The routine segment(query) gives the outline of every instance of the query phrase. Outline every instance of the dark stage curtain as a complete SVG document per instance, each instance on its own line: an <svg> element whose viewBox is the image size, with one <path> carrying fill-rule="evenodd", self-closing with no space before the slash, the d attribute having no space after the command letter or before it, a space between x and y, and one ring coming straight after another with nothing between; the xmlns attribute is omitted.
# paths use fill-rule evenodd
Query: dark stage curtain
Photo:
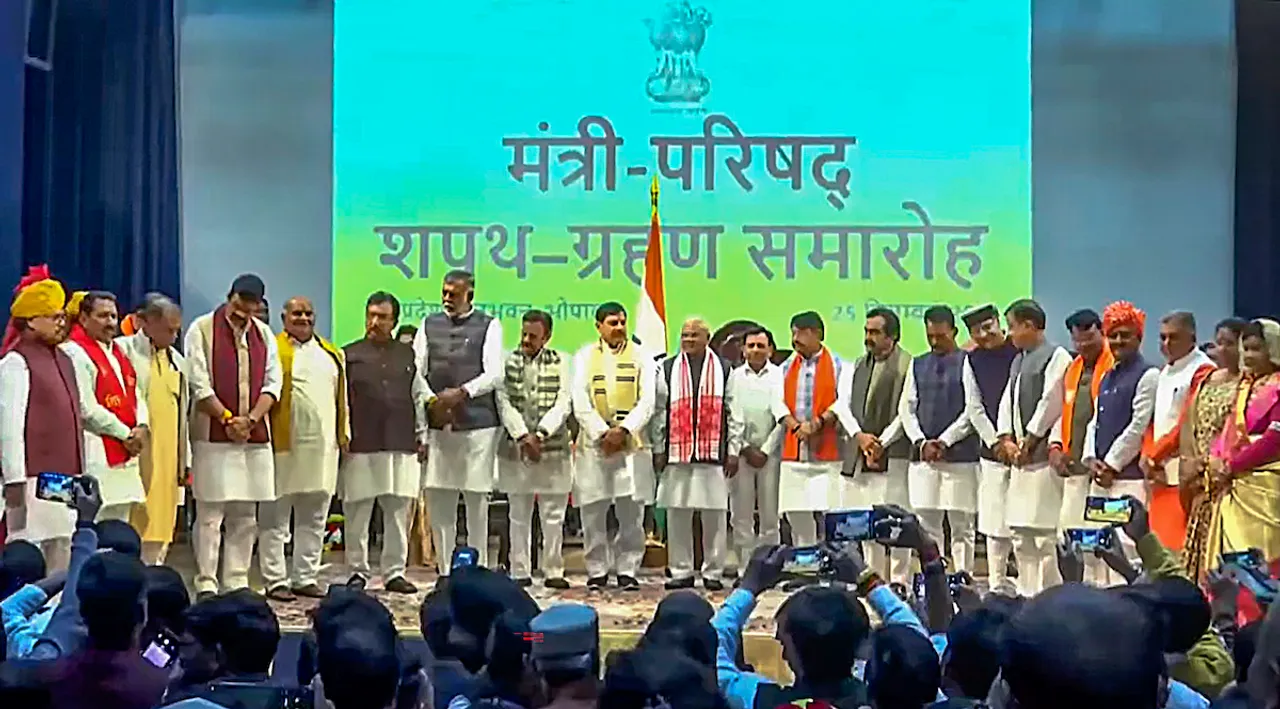
<svg viewBox="0 0 1280 709"><path fill-rule="evenodd" d="M1234 302L1236 314L1246 317L1280 316L1280 3L1272 0L1237 0L1235 29L1237 37L1238 70L1235 203Z"/></svg>
<svg viewBox="0 0 1280 709"><path fill-rule="evenodd" d="M71 289L100 288L115 292L125 308L133 308L147 291L158 290L179 297L181 266L179 201L176 32L173 0L58 0L52 72L27 67L26 79L22 262L27 265L49 262L53 273Z"/></svg>

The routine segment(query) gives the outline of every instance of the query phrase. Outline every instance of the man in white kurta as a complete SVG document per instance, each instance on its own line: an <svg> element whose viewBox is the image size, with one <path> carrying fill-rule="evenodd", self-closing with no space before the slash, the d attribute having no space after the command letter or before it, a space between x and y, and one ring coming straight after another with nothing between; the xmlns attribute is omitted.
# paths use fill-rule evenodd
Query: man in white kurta
<svg viewBox="0 0 1280 709"><path fill-rule="evenodd" d="M421 469L419 462L425 452L426 426L424 386L412 347L392 338L401 309L396 297L381 290L370 295L366 303L365 337L344 347L347 372L351 436L348 456L342 470L343 503L347 559L354 573L349 582L363 587L371 575L368 550L370 526L375 506L382 510L383 540L380 564L384 590L397 593L414 593L418 589L404 577L408 554L409 511L420 492Z"/></svg>
<svg viewBox="0 0 1280 709"><path fill-rule="evenodd" d="M710 591L723 590L722 576L726 544L725 534L728 497L727 475L738 473L739 459L728 455L728 400L726 395L729 367L708 347L711 333L705 321L694 317L683 324L681 334L681 352L659 364L655 417L665 420L662 440L655 445L655 468L658 472L657 505L666 510L668 565L672 578L666 585L667 590L690 588L694 585L693 515L697 511L701 517L702 577L704 587Z"/></svg>
<svg viewBox="0 0 1280 709"><path fill-rule="evenodd" d="M506 358L503 383L496 392L500 417L507 434L498 457L498 489L508 495L510 523L510 574L522 586L532 585L531 553L533 512L538 507L542 542L540 562L546 588L561 590L570 587L564 576L562 547L564 522L572 480L569 421L572 405L572 382L568 356L547 346L552 333L552 315L540 310L530 310L523 315L520 346Z"/></svg>
<svg viewBox="0 0 1280 709"><path fill-rule="evenodd" d="M192 490L197 506L194 536L197 567L195 589L200 596L249 587L248 575L257 529L256 504L275 501L274 460L267 422L270 409L280 396L282 378L276 340L269 327L254 317L254 309L264 296L265 286L257 275L245 274L234 281L225 304L194 321L186 334L184 350L189 360L192 395Z"/></svg>
<svg viewBox="0 0 1280 709"><path fill-rule="evenodd" d="M139 454L147 436L147 407L145 391L138 389L139 377L122 349L112 341L117 332L118 309L115 297L105 292L94 291L74 296L69 309L75 312L76 323L72 327L69 340L59 345L74 363L80 395L81 422L84 427L86 472L98 479L103 503L97 518L129 521L133 505L145 502L146 497L141 478ZM104 404L104 400L121 394L110 394L97 384L102 376L112 377L113 391L129 390L135 404L130 408L128 398L111 402L125 415L133 414L133 422L126 422ZM112 464L108 457L119 458L128 458ZM109 444L114 452L110 457L106 449Z"/></svg>
<svg viewBox="0 0 1280 709"><path fill-rule="evenodd" d="M272 409L273 447L275 451L275 480L277 500L259 504L259 557L268 599L291 602L296 596L323 598L326 592L317 584L330 501L336 489L340 450L349 442L346 408L345 362L342 352L314 332L315 311L309 298L295 297L286 302L283 314L284 330L277 338L282 374L281 398ZM286 567L285 548L292 518L293 568Z"/></svg>
<svg viewBox="0 0 1280 709"><path fill-rule="evenodd" d="M642 433L649 423L656 404L656 366L628 337L625 308L614 301L598 306L595 317L599 340L580 349L573 360L573 410L581 429L577 441L573 495L581 511L589 589L602 590L607 584L610 573L616 573L618 586L624 590L639 590L637 575L646 545L643 524L644 503L654 496L652 454ZM619 526L616 536L607 530L607 514L612 505Z"/></svg>
<svg viewBox="0 0 1280 709"><path fill-rule="evenodd" d="M780 522L778 510L779 458L782 430L774 414L774 403L782 397L782 370L771 361L775 349L772 335L762 327L744 333L743 348L746 362L731 372L727 387L729 402L729 454L738 458L738 471L729 481L729 499L733 549L737 564L743 571L755 548L764 545L778 545L780 538ZM725 570L727 578L737 576L738 568ZM757 515L760 528L756 532Z"/></svg>
<svg viewBox="0 0 1280 709"><path fill-rule="evenodd" d="M454 271L446 274L442 290L443 312L427 315L415 337L413 347L417 357L417 370L425 376L430 428L425 481L434 543L441 558L450 558L457 543L457 503L460 494L466 508L467 544L478 550L482 567L488 563L488 497L494 486L496 448L501 430L495 393L503 378L503 331L499 320L474 308L474 276L466 271ZM441 574L448 575L448 564L440 564Z"/></svg>
<svg viewBox="0 0 1280 709"><path fill-rule="evenodd" d="M996 456L1000 461L1012 466L1006 506L1006 521L1012 532L1019 573L1018 588L1021 595L1029 597L1060 581L1055 552L1064 481L1048 463L1048 438L1062 408L1062 381L1072 359L1066 350L1048 342L1045 335L1046 319L1043 311L1035 301L1024 299L1012 303L1005 313L1012 340L1019 351L1011 367L1011 376L1002 395L998 416Z"/></svg>

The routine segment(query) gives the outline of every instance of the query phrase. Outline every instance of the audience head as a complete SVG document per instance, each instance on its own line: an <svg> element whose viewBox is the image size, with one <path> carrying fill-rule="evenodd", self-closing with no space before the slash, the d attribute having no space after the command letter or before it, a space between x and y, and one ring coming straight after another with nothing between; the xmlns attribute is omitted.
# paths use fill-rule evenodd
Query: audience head
<svg viewBox="0 0 1280 709"><path fill-rule="evenodd" d="M868 354L877 357L883 357L893 350L901 336L901 326L898 314L889 308L877 307L867 311L864 327L864 345Z"/></svg>
<svg viewBox="0 0 1280 709"><path fill-rule="evenodd" d="M936 305L928 308L924 314L924 321L926 332L926 336L931 352L939 354L950 353L956 349L956 336L958 331L956 326L954 313L950 307L943 305Z"/></svg>
<svg viewBox="0 0 1280 709"><path fill-rule="evenodd" d="M1040 345L1044 340L1044 334L1047 324L1046 316L1041 306L1035 301L1031 299L1020 299L1015 301L1006 308L1005 315L1009 330L1009 335L1015 346L1022 350L1030 350Z"/></svg>
<svg viewBox="0 0 1280 709"><path fill-rule="evenodd" d="M875 709L919 709L936 701L941 675L937 653L929 639L907 625L895 624L882 626L873 632L871 638L871 656L867 664L866 675L869 696Z"/></svg>
<svg viewBox="0 0 1280 709"><path fill-rule="evenodd" d="M681 653L705 666L714 668L718 641L716 631L710 623L715 611L706 599L696 592L689 590L681 590L668 595L658 604L653 618L647 627L639 643L641 647L664 647Z"/></svg>
<svg viewBox="0 0 1280 709"><path fill-rule="evenodd" d="M1001 638L1001 676L1019 709L1155 709L1161 705L1161 685L1164 668L1160 627L1138 605L1119 594L1073 584L1050 589L1026 603L1023 609L1007 624Z"/></svg>
<svg viewBox="0 0 1280 709"><path fill-rule="evenodd" d="M1235 667L1235 674L1236 682L1241 685L1245 684L1248 679L1248 670L1255 656L1262 625L1262 620L1249 623L1238 629L1232 649L1232 654Z"/></svg>
<svg viewBox="0 0 1280 709"><path fill-rule="evenodd" d="M210 598L190 606L184 615L180 651L184 684L206 683L226 676L264 674L269 672L280 640L280 628L277 618L263 597L245 588Z"/></svg>
<svg viewBox="0 0 1280 709"><path fill-rule="evenodd" d="M1211 356L1219 367L1234 371L1238 371L1241 367L1240 357L1241 355L1240 340L1248 324L1245 320L1238 318L1228 318L1221 321L1215 326L1213 348Z"/></svg>
<svg viewBox="0 0 1280 709"><path fill-rule="evenodd" d="M1116 301L1105 307L1102 318L1103 331L1113 355L1118 362L1128 361L1138 356L1144 333L1146 320L1146 313L1127 301Z"/></svg>
<svg viewBox="0 0 1280 709"><path fill-rule="evenodd" d="M99 550L111 550L137 559L141 559L142 542L139 534L129 523L122 520L109 519L95 523Z"/></svg>
<svg viewBox="0 0 1280 709"><path fill-rule="evenodd" d="M809 587L801 590L787 599L778 610L776 620L778 640L782 646L784 658L798 679L809 683L838 682L850 677L858 652L870 632L870 621L862 604L854 599L844 590L821 587Z"/></svg>
<svg viewBox="0 0 1280 709"><path fill-rule="evenodd" d="M527 622L539 613L536 603L509 577L482 567L466 567L455 571L450 577L447 589L450 612L448 643L451 653L471 672L478 672L485 664L485 647L498 617L509 610Z"/></svg>
<svg viewBox="0 0 1280 709"><path fill-rule="evenodd" d="M190 606L190 597L185 584L180 574L172 568L165 566L150 566L144 568L147 605L147 632L153 635L163 629L176 636L180 636L183 630L185 613Z"/></svg>
<svg viewBox="0 0 1280 709"><path fill-rule="evenodd" d="M394 621L389 611L366 593L334 593L322 601L313 618L318 670L324 697L336 709L387 709L396 701L401 675L401 663Z"/></svg>
<svg viewBox="0 0 1280 709"><path fill-rule="evenodd" d="M981 349L993 349L1003 346L1007 339L1001 326L999 313L993 305L987 304L963 314L962 319L966 326L971 340Z"/></svg>
<svg viewBox="0 0 1280 709"><path fill-rule="evenodd" d="M822 350L825 333L825 326L822 318L816 311L806 311L793 316L790 323L793 350L802 357L808 358L817 354Z"/></svg>
<svg viewBox="0 0 1280 709"><path fill-rule="evenodd" d="M587 605L566 603L553 606L542 612L529 623L530 631L536 641L531 648L531 658L533 667L541 677L549 699L553 699L562 690L576 685L591 689L596 687L600 671L599 622L595 609Z"/></svg>
<svg viewBox="0 0 1280 709"><path fill-rule="evenodd" d="M80 614L87 630L90 647L101 650L122 651L133 649L137 644L138 634L146 619L146 585L144 568L139 559L116 551L107 551L91 556L81 567L75 590L80 606Z"/></svg>
<svg viewBox="0 0 1280 709"><path fill-rule="evenodd" d="M662 706L672 709L727 709L728 705L719 692L714 671L679 653L673 653L667 648L639 648L611 655L604 681L604 690L598 705L610 709L645 709Z"/></svg>
<svg viewBox="0 0 1280 709"><path fill-rule="evenodd" d="M46 562L39 547L25 540L16 540L7 543L0 552L0 599L7 598L25 585L38 581L47 575Z"/></svg>
<svg viewBox="0 0 1280 709"><path fill-rule="evenodd" d="M1167 363L1171 364L1192 353L1197 347L1196 324L1194 315L1188 311L1174 311L1161 318L1159 334L1160 340L1160 350Z"/></svg>
<svg viewBox="0 0 1280 709"><path fill-rule="evenodd" d="M1170 655L1186 654L1208 629L1212 618L1212 611L1208 601L1198 587L1187 578L1173 577L1142 584L1120 587L1120 593L1144 608L1161 630L1163 652Z"/></svg>
<svg viewBox="0 0 1280 709"><path fill-rule="evenodd" d="M974 699L985 699L999 672L1000 663L999 652L1000 635L1004 627L1016 613L1019 607L1017 600L993 594L976 610L956 616L947 630L947 647L942 662L942 674L948 689L948 695L957 694Z"/></svg>
<svg viewBox="0 0 1280 709"><path fill-rule="evenodd" d="M1088 362L1094 362L1101 354L1106 344L1106 339L1103 334L1101 317L1093 309L1082 309L1073 313L1066 319L1065 324L1070 336L1073 350Z"/></svg>

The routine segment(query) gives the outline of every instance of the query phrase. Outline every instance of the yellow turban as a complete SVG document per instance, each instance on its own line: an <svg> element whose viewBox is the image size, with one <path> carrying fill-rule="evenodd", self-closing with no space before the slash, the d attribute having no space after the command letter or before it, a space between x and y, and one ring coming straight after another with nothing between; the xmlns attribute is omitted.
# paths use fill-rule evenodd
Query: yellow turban
<svg viewBox="0 0 1280 709"><path fill-rule="evenodd" d="M34 283L21 289L13 300L10 311L12 317L26 319L52 316L63 310L66 303L66 294L61 284L55 280L45 279Z"/></svg>
<svg viewBox="0 0 1280 709"><path fill-rule="evenodd" d="M87 295L89 291L75 291L67 302L65 308L67 315L71 318L76 318L79 316L82 303L84 299Z"/></svg>

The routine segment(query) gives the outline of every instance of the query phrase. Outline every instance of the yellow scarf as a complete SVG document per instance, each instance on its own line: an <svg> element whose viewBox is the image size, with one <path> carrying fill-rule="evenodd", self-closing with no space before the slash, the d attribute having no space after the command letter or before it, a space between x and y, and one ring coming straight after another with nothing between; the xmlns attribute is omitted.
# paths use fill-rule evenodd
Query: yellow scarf
<svg viewBox="0 0 1280 709"><path fill-rule="evenodd" d="M283 331L277 335L278 350L282 371L282 386L280 399L273 405L271 413L272 440L274 451L285 452L291 449L292 366L294 357L294 348L293 341L287 333ZM342 351L318 335L314 336L322 349L333 357L338 368L338 376L334 394L338 413L337 432L339 445L344 446L348 443L347 426L347 409L345 359Z"/></svg>
<svg viewBox="0 0 1280 709"><path fill-rule="evenodd" d="M619 425L637 404L640 397L640 371L636 361L635 349L630 342L625 343L622 349L615 353L601 340L592 348L589 366L592 398L595 409L609 426ZM631 431L634 448L643 448L643 442L638 431Z"/></svg>

